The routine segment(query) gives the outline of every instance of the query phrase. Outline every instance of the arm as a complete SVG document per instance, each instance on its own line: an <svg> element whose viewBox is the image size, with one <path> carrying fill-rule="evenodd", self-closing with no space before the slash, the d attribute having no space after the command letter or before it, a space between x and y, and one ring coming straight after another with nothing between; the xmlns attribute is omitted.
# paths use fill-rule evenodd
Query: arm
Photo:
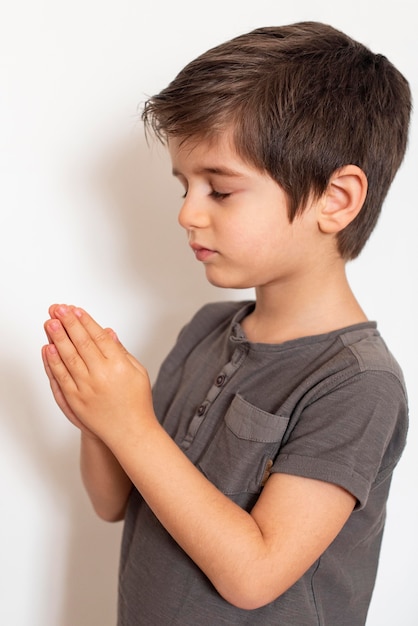
<svg viewBox="0 0 418 626"><path fill-rule="evenodd" d="M161 523L208 577L221 595L229 602L243 609L255 609L274 600L298 580L330 544L339 532L354 508L355 498L343 489L333 484L282 474L275 474L270 477L256 505L249 514L226 497L195 468L166 433L158 426L147 430L144 441L119 443L114 450L125 469Z"/></svg>
<svg viewBox="0 0 418 626"><path fill-rule="evenodd" d="M82 480L96 513L103 519L107 521L118 521L123 519L127 501L132 485L131 481L109 448L84 425L77 417L68 404L49 366L46 351L47 346L43 347L42 356L46 373L50 382L51 390L58 405L69 420L81 430L80 455L80 465Z"/></svg>
<svg viewBox="0 0 418 626"><path fill-rule="evenodd" d="M128 497L132 487L131 481L110 449L100 440L100 439L81 433L80 467L83 483L96 513L101 519L111 522L122 520L124 516Z"/></svg>
<svg viewBox="0 0 418 626"><path fill-rule="evenodd" d="M252 609L270 602L281 594L299 578L333 541L352 511L356 500L352 495L336 485L298 477L277 474L270 477L254 509L249 514L227 498L197 470L158 423L154 414L148 378L145 369L82 310L57 309L57 319L46 323L53 345L45 348L47 362L67 401L83 424L106 444L166 529L204 572L225 599L241 608Z"/></svg>

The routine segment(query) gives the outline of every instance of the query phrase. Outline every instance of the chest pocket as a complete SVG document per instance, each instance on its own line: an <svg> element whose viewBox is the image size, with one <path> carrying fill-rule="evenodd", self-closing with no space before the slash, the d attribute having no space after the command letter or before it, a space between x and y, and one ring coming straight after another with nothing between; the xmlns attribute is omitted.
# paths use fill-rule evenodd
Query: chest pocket
<svg viewBox="0 0 418 626"><path fill-rule="evenodd" d="M216 433L197 465L207 478L225 494L229 496L246 493L251 494L259 494L266 478L266 473L277 453L288 423L289 418L271 414L250 404L241 395L236 395Z"/></svg>

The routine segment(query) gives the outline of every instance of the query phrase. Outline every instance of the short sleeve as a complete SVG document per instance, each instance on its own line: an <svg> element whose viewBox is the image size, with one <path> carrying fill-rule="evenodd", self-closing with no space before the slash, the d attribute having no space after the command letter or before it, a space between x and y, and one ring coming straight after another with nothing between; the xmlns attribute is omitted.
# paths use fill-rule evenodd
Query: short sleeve
<svg viewBox="0 0 418 626"><path fill-rule="evenodd" d="M288 473L338 484L354 495L358 501L357 508L364 508L371 490L391 474L400 457L406 443L407 425L407 401L404 388L399 379L390 372L377 370L358 373L304 407L288 441L281 449L272 468L272 472Z"/></svg>

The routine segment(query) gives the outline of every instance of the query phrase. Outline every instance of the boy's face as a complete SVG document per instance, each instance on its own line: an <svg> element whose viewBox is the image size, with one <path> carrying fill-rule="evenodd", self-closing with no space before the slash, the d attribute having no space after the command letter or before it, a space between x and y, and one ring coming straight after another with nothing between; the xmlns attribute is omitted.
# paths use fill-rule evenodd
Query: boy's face
<svg viewBox="0 0 418 626"><path fill-rule="evenodd" d="M187 231L189 243L197 259L204 265L209 282L219 287L232 288L259 288L294 280L304 277L318 257L320 234L316 219L315 204L309 207L290 224L287 214L286 196L283 190L271 177L243 161L235 151L227 134L213 142L189 140L183 143L177 138L170 138L169 147L174 173L185 189L184 201L179 214L179 223Z"/></svg>

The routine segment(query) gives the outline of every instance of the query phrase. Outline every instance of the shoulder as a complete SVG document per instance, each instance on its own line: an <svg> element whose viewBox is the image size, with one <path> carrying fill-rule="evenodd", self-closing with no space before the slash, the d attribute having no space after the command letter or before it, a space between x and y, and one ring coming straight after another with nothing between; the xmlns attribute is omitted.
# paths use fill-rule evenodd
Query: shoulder
<svg viewBox="0 0 418 626"><path fill-rule="evenodd" d="M337 335L340 346L330 360L324 363L314 375L316 384L312 397L314 401L327 396L329 404L334 401L347 410L350 405L356 414L351 416L354 421L362 417L369 423L371 413L378 413L381 426L386 422L389 430L401 415L407 416L408 404L407 392L402 369L382 338L375 323L369 322L344 329Z"/></svg>
<svg viewBox="0 0 418 626"><path fill-rule="evenodd" d="M381 336L376 327L367 331L357 330L349 331L341 335L341 340L346 349L348 349L354 359L359 372L364 380L376 379L381 381L385 380L389 387L398 387L402 395L406 396L406 390L404 378L402 370L399 364Z"/></svg>

